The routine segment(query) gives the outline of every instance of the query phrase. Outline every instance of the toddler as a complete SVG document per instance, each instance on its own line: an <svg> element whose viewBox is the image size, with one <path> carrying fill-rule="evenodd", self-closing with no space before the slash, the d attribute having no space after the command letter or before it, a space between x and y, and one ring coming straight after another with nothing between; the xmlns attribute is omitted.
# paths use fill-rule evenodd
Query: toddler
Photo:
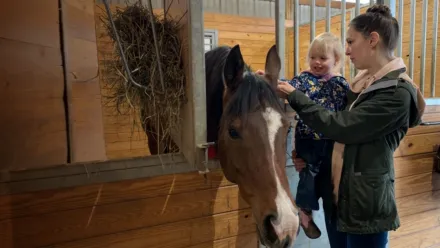
<svg viewBox="0 0 440 248"><path fill-rule="evenodd" d="M303 92L312 100L326 108L333 111L342 111L346 106L346 95L349 89L349 85L345 78L338 73L343 63L343 58L344 54L341 42L337 37L330 33L326 32L319 35L310 43L308 54L308 60L309 68L293 78L289 83L297 89ZM328 139L321 134L316 132L303 123L301 119L297 118L298 120L295 130L295 148L297 156L305 161L306 167L300 171L300 178L297 191L296 202L300 209L301 225L307 236L313 239L320 237L321 232L314 222L312 215L312 210L319 210L318 200L320 195L319 191L326 190L315 186L315 180L321 166L329 171L331 167L331 156L334 141Z"/></svg>

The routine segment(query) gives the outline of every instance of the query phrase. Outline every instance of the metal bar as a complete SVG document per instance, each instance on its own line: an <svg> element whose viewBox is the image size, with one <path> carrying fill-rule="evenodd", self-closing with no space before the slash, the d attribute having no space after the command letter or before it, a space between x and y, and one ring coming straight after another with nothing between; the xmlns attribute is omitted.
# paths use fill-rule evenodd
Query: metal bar
<svg viewBox="0 0 440 248"><path fill-rule="evenodd" d="M341 0L341 39L343 50L345 51L346 30L346 0ZM343 65L341 65L341 73L345 78L345 61ZM343 59L342 57L341 60Z"/></svg>
<svg viewBox="0 0 440 248"><path fill-rule="evenodd" d="M148 3L150 14L150 22L153 35L153 39L155 47L156 56L156 60L158 68L159 73L159 77L162 88L162 89L165 93L165 89L163 75L161 60L161 54L159 50L159 46L156 32L155 27L154 18L154 14L152 4L152 0L149 0ZM153 86L155 85L153 84L152 84Z"/></svg>
<svg viewBox="0 0 440 248"><path fill-rule="evenodd" d="M193 131L193 141L194 149L189 149L185 155L189 158L193 157L194 161L189 160L189 164L193 164L198 167L203 166L204 154L203 149L196 148L198 144L206 143L207 136L206 131L206 94L205 71L205 54L204 49L199 49L204 47L204 19L203 0L188 0L189 26L188 38L192 41L189 44L190 60L187 62L190 63L190 81L191 85L190 90L192 91L189 95L191 96L192 104L191 108L192 114L192 124L191 128Z"/></svg>
<svg viewBox="0 0 440 248"><path fill-rule="evenodd" d="M433 122L423 122L419 125L425 126L429 126L440 125L440 121L435 121Z"/></svg>
<svg viewBox="0 0 440 248"><path fill-rule="evenodd" d="M279 0L275 2L275 6L276 36L276 41L277 51L279 55L281 62L281 66L279 78L284 78L285 74L285 11L285 0Z"/></svg>
<svg viewBox="0 0 440 248"><path fill-rule="evenodd" d="M404 6L404 2L403 0L399 0L398 15L398 22L400 26L399 39L397 50L397 55L398 57L402 57L402 52L403 34L403 26Z"/></svg>
<svg viewBox="0 0 440 248"><path fill-rule="evenodd" d="M414 72L414 53L415 33L415 23L416 5L416 1L414 0L415 1L411 1L410 10L411 11L410 18L410 35L409 54L409 61L408 65L409 77L413 78Z"/></svg>
<svg viewBox="0 0 440 248"><path fill-rule="evenodd" d="M316 0L310 0L310 43L315 38L316 26L316 17L315 12L316 4Z"/></svg>
<svg viewBox="0 0 440 248"><path fill-rule="evenodd" d="M435 97L436 89L436 70L437 66L436 65L437 51L437 47L438 27L438 18L439 4L439 0L434 0L433 17L433 33L432 38L433 36L432 45L432 51L431 72L431 97Z"/></svg>
<svg viewBox="0 0 440 248"><path fill-rule="evenodd" d="M332 0L326 0L326 32L330 32L331 28L331 4Z"/></svg>
<svg viewBox="0 0 440 248"><path fill-rule="evenodd" d="M422 30L421 45L421 49L420 76L420 90L422 94L423 95L424 95L425 81L425 66L426 46L427 26L427 18L428 4L428 0L424 0L423 2L422 15ZM436 70L433 68L432 68L432 69Z"/></svg>
<svg viewBox="0 0 440 248"><path fill-rule="evenodd" d="M292 14L293 12L294 18L293 29L294 33L293 37L294 41L294 75L297 75L299 72L299 24L300 20L299 15L300 10L299 9L299 0L294 0L293 9Z"/></svg>
<svg viewBox="0 0 440 248"><path fill-rule="evenodd" d="M123 63L125 69L127 74L128 80L132 83L138 87L145 89L147 89L148 88L144 86L139 84L132 78L131 71L129 68L128 63L125 56L124 51L122 47L118 32L115 26L110 9L109 5L108 0L103 0L103 2L105 6L108 17L109 18L112 29L115 34L116 39L120 53Z"/></svg>
<svg viewBox="0 0 440 248"><path fill-rule="evenodd" d="M355 11L355 16L358 16L360 13L360 0L356 0Z"/></svg>
<svg viewBox="0 0 440 248"><path fill-rule="evenodd" d="M382 1L377 1L378 4L383 4L388 6L391 12L391 15L394 16L396 15L396 0L380 0Z"/></svg>
<svg viewBox="0 0 440 248"><path fill-rule="evenodd" d="M376 2L375 0L370 0L370 6L374 5Z"/></svg>

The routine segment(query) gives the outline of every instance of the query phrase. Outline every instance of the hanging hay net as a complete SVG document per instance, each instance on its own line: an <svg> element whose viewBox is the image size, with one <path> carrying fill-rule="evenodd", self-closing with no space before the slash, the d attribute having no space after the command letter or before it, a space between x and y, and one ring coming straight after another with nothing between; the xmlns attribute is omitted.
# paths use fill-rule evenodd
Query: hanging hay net
<svg viewBox="0 0 440 248"><path fill-rule="evenodd" d="M179 20L175 20L152 13L148 7L137 2L124 8L119 8L114 11L112 16L133 81L129 80L117 42L116 37L109 20L109 16L105 15L101 16L107 32L113 42L113 54L104 58L104 67L105 85L107 94L105 98L114 105L118 113L126 115L128 110L132 116L138 115L141 123L133 122L134 126L142 125L144 132L156 133L158 147L168 147L167 153L177 152L178 148L171 139L171 133L175 131L180 134L180 108L186 102L185 89L185 75L181 59L182 49L181 41L178 35L180 28ZM151 16L153 20L160 57L160 73L151 21ZM164 152L162 149L159 153Z"/></svg>

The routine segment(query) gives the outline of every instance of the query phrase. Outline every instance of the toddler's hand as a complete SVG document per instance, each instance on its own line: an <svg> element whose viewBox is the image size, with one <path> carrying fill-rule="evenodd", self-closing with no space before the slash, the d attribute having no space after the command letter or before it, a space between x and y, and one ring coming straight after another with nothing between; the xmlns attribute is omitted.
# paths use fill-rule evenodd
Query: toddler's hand
<svg viewBox="0 0 440 248"><path fill-rule="evenodd" d="M296 171L300 172L304 167L305 169L306 164L304 160L300 158L297 158L296 155L297 155L295 150L293 150L292 153L292 158Z"/></svg>

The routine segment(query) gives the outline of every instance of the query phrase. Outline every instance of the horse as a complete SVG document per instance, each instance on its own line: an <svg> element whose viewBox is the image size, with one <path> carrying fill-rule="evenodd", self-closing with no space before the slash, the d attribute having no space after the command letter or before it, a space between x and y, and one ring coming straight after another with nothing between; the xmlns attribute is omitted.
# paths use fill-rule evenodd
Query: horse
<svg viewBox="0 0 440 248"><path fill-rule="evenodd" d="M275 45L270 48L266 55L265 76L258 75L245 63L238 44L233 47L225 46L217 47L205 53L207 136L207 142L215 142L217 156L226 179L233 183L238 185L241 197L250 205L257 228L260 243L272 248L279 248L292 247L299 230L298 208L293 200L285 171L286 157L286 140L290 124L284 113L280 99L275 91L281 66L281 62ZM166 146L160 149L167 150Z"/></svg>

